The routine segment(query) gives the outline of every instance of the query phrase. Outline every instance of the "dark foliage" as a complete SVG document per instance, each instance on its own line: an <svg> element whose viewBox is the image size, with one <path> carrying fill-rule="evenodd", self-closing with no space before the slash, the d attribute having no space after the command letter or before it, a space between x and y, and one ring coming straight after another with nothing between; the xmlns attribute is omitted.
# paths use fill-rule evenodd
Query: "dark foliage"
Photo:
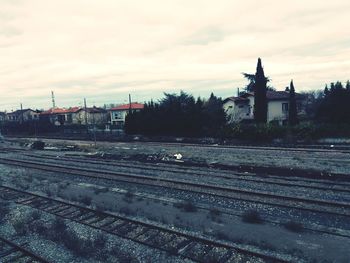
<svg viewBox="0 0 350 263"><path fill-rule="evenodd" d="M300 223L294 221L290 221L286 223L285 222L284 226L286 229L292 232L300 233L304 231L303 225Z"/></svg>
<svg viewBox="0 0 350 263"><path fill-rule="evenodd" d="M259 211L252 210L250 210L243 213L242 218L243 222L254 224L259 224L263 223L263 220L258 212Z"/></svg>
<svg viewBox="0 0 350 263"><path fill-rule="evenodd" d="M9 211L9 207L7 203L0 202L0 223L2 223L4 221L5 217Z"/></svg>
<svg viewBox="0 0 350 263"><path fill-rule="evenodd" d="M256 142L270 141L276 138L280 138L282 139L291 134L297 139L304 140L313 140L326 137L350 137L350 124L338 124L314 123L310 122L308 123L302 123L292 127L276 125L272 124L240 124L226 127L223 131L222 137L226 138L246 140Z"/></svg>
<svg viewBox="0 0 350 263"><path fill-rule="evenodd" d="M35 141L32 145L32 147L31 145L32 149L39 150L43 150L45 146L45 142L41 141Z"/></svg>
<svg viewBox="0 0 350 263"><path fill-rule="evenodd" d="M266 123L267 121L267 99L266 94L267 90L266 85L267 82L261 62L261 60L259 57L258 61L257 68L255 76L254 95L255 99L254 104L254 118L257 123Z"/></svg>
<svg viewBox="0 0 350 263"><path fill-rule="evenodd" d="M345 123L350 124L350 109L349 105L350 101L350 85L349 81L347 82L345 88L342 83L338 81L335 83L331 83L330 88L326 87L324 91L324 95L317 110L316 114L316 118L319 122L339 124L340 123Z"/></svg>
<svg viewBox="0 0 350 263"><path fill-rule="evenodd" d="M255 74L247 73L242 73L242 74L248 81L248 83L246 87L244 88L245 92L254 92L255 84L256 80L256 76ZM275 88L271 86L267 86L267 90L275 91L276 90ZM265 77L266 81L266 83L270 82L272 80L268 77Z"/></svg>
<svg viewBox="0 0 350 263"><path fill-rule="evenodd" d="M294 126L298 123L297 110L296 99L295 94L295 90L293 82L293 79L290 84L289 101L289 111L288 122L290 126Z"/></svg>
<svg viewBox="0 0 350 263"><path fill-rule="evenodd" d="M197 211L197 207L190 201L183 201L185 202L174 203L174 205L173 206L186 212L195 212Z"/></svg>
<svg viewBox="0 0 350 263"><path fill-rule="evenodd" d="M225 113L222 107L222 100L211 94L210 98L206 101L199 98L196 101L193 96L181 91L179 95L164 93L165 97L157 103L151 101L145 104L144 110L139 112L134 112L127 115L125 126L126 134L160 135L181 136L216 136L226 122L226 118Z"/></svg>
<svg viewBox="0 0 350 263"><path fill-rule="evenodd" d="M1 132L5 134L24 134L33 135L43 133L49 133L60 132L60 127L53 124L46 120L42 120L36 121L26 121L22 123L8 121L2 124L1 127Z"/></svg>

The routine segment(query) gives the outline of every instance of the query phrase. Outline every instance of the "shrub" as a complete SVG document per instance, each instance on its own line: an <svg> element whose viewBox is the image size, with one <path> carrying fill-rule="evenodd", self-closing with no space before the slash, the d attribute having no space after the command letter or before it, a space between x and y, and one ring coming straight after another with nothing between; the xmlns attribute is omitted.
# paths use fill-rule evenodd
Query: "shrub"
<svg viewBox="0 0 350 263"><path fill-rule="evenodd" d="M0 223L4 221L5 218L9 211L8 203L5 203L1 202L0 205Z"/></svg>
<svg viewBox="0 0 350 263"><path fill-rule="evenodd" d="M37 150L43 150L45 146L45 142L41 141L36 141L32 144L31 148Z"/></svg>
<svg viewBox="0 0 350 263"><path fill-rule="evenodd" d="M259 211L253 210L249 210L245 212L244 212L242 216L243 223L244 222L254 224L259 224L263 223L263 220L258 212Z"/></svg>
<svg viewBox="0 0 350 263"><path fill-rule="evenodd" d="M215 237L218 239L225 240L229 240L229 238L227 234L221 231L219 231L215 233Z"/></svg>
<svg viewBox="0 0 350 263"><path fill-rule="evenodd" d="M186 201L182 202L174 203L174 205L173 206L182 210L186 212L195 212L197 211L197 207L190 201Z"/></svg>
<svg viewBox="0 0 350 263"><path fill-rule="evenodd" d="M284 226L286 229L292 232L300 233L304 231L303 225L300 223L294 221L290 221L286 223L285 222Z"/></svg>
<svg viewBox="0 0 350 263"><path fill-rule="evenodd" d="M88 196L83 196L85 197L81 197L79 200L79 202L80 202L86 205L86 206L90 206L92 201L92 198Z"/></svg>
<svg viewBox="0 0 350 263"><path fill-rule="evenodd" d="M97 188L94 188L94 193L97 195L101 193L105 193L109 191L109 188L107 187L99 188L95 187Z"/></svg>
<svg viewBox="0 0 350 263"><path fill-rule="evenodd" d="M123 199L124 201L128 203L132 203L134 197L134 193L130 192L132 191L127 191L125 194L124 198Z"/></svg>
<svg viewBox="0 0 350 263"><path fill-rule="evenodd" d="M350 124L329 124L309 122L304 122L292 127L288 126L281 126L273 123L265 124L246 124L240 123L226 126L222 131L221 137L225 138L229 138L247 140L259 142L264 141L269 141L273 139L280 138L285 138L292 137L295 139L299 139L309 141L315 140L320 138L329 137L350 137Z"/></svg>
<svg viewBox="0 0 350 263"><path fill-rule="evenodd" d="M219 209L215 208L210 208L209 212L211 216L220 216L221 215L221 211Z"/></svg>
<svg viewBox="0 0 350 263"><path fill-rule="evenodd" d="M134 215L135 214L130 208L126 207L123 207L119 209L119 212L126 215Z"/></svg>

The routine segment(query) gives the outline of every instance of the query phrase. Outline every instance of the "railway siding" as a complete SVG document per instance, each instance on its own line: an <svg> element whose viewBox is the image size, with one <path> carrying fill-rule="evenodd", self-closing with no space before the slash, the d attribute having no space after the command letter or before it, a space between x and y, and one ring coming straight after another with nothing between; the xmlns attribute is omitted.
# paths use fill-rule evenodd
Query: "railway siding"
<svg viewBox="0 0 350 263"><path fill-rule="evenodd" d="M12 188L1 186L0 196L3 199L16 202L17 204L29 206L60 217L122 237L139 243L193 260L197 262L239 262L245 258L250 260L250 262L292 262L296 259L286 255L277 255L273 253L258 251L250 251L241 247L235 246L226 242L220 242L215 240L194 235L186 232L168 228L116 215L98 211L59 200L42 196L35 194L17 190Z"/></svg>
<svg viewBox="0 0 350 263"><path fill-rule="evenodd" d="M116 173L108 171L102 171L91 169L85 169L68 166L61 164L47 164L25 160L15 160L8 158L0 158L0 163L19 166L53 172L97 178L140 184L169 188L222 197L264 204L271 204L275 206L294 208L305 210L332 214L344 216L350 216L350 204L346 202L324 201L326 200L308 199L284 195L277 195L269 193L245 190L228 187L217 186L205 184L201 184L185 181L172 179L152 178L148 176L129 174Z"/></svg>

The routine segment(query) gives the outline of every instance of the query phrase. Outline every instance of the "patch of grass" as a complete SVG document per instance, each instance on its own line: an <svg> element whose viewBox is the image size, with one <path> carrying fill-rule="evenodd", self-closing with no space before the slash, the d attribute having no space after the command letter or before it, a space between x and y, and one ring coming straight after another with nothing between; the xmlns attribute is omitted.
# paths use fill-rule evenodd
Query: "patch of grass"
<svg viewBox="0 0 350 263"><path fill-rule="evenodd" d="M254 210L248 210L242 214L242 221L247 223L256 224L262 224L263 222L263 220L258 211Z"/></svg>
<svg viewBox="0 0 350 263"><path fill-rule="evenodd" d="M47 187L45 187L44 191L47 196L50 197L54 194L53 193L48 185Z"/></svg>
<svg viewBox="0 0 350 263"><path fill-rule="evenodd" d="M62 243L63 245L77 255L85 258L92 257L101 260L105 261L108 257L108 252L106 248L107 238L104 234L100 233L94 236L87 238L80 237L76 232L68 227L63 219L59 218L56 218L51 225L46 227L46 231L41 233L43 236L51 240Z"/></svg>
<svg viewBox="0 0 350 263"><path fill-rule="evenodd" d="M210 208L209 213L211 216L220 216L221 215L221 211L219 209L215 208Z"/></svg>
<svg viewBox="0 0 350 263"><path fill-rule="evenodd" d="M222 213L221 212L219 209L215 208L210 208L207 218L210 218L213 222L222 223L221 217L220 219Z"/></svg>
<svg viewBox="0 0 350 263"><path fill-rule="evenodd" d="M225 240L229 240L229 238L226 233L222 232L223 231L219 231L215 233L215 237L218 239Z"/></svg>
<svg viewBox="0 0 350 263"><path fill-rule="evenodd" d="M134 196L135 196L133 192L129 191L127 191L124 196L123 200L128 203L132 203L133 201Z"/></svg>
<svg viewBox="0 0 350 263"><path fill-rule="evenodd" d="M94 193L97 195L101 193L106 193L110 190L109 189L108 187L99 188L95 187L97 188L94 188Z"/></svg>
<svg viewBox="0 0 350 263"><path fill-rule="evenodd" d="M284 227L288 230L292 232L299 233L300 233L304 231L304 228L302 224L294 221L290 221L286 223L285 222Z"/></svg>
<svg viewBox="0 0 350 263"><path fill-rule="evenodd" d="M1 202L0 205L0 223L4 221L6 217L9 212L9 208L8 203Z"/></svg>
<svg viewBox="0 0 350 263"><path fill-rule="evenodd" d="M119 212L126 215L134 215L135 214L130 208L126 207L123 207L119 209Z"/></svg>
<svg viewBox="0 0 350 263"><path fill-rule="evenodd" d="M182 202L174 203L173 206L186 212L195 212L197 211L197 207L190 201L184 201Z"/></svg>
<svg viewBox="0 0 350 263"><path fill-rule="evenodd" d="M77 200L80 202L86 205L86 206L90 206L92 201L92 198L89 196L85 196L81 197Z"/></svg>
<svg viewBox="0 0 350 263"><path fill-rule="evenodd" d="M71 184L68 182L61 182L63 183L59 183L58 186L59 190L64 190Z"/></svg>
<svg viewBox="0 0 350 263"><path fill-rule="evenodd" d="M33 175L31 174L27 175L29 176L24 177L24 180L29 183L32 183L33 181Z"/></svg>

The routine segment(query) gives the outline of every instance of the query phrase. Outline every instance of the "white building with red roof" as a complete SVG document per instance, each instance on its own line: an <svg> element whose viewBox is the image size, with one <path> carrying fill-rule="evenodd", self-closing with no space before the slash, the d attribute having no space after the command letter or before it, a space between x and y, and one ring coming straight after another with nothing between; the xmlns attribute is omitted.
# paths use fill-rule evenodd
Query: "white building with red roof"
<svg viewBox="0 0 350 263"><path fill-rule="evenodd" d="M240 96L226 98L223 102L223 107L226 113L228 118L228 122L232 123L253 120L254 118L254 93L252 92L242 93ZM274 121L280 124L285 124L288 118L289 104L289 91L274 91L268 90L266 96L267 94L268 108L268 122ZM306 101L306 97L304 95L296 93L297 106L298 114L303 114L304 110L304 106Z"/></svg>
<svg viewBox="0 0 350 263"><path fill-rule="evenodd" d="M144 109L144 104L143 104L135 102L133 103L120 105L109 110L110 114L110 120L112 125L116 125L121 128L124 126L125 120L127 115L130 111L132 112L139 111L143 109Z"/></svg>

